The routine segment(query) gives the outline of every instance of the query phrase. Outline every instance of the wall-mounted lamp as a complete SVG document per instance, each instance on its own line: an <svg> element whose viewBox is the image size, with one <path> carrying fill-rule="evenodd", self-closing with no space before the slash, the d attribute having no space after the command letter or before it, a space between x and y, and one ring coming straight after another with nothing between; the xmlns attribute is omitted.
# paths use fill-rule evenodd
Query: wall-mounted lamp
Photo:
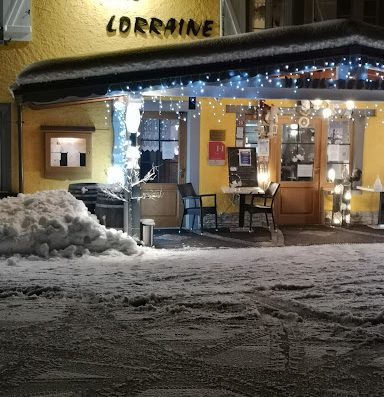
<svg viewBox="0 0 384 397"><path fill-rule="evenodd" d="M268 167L268 163L264 164L263 163L259 163L258 168L258 175L257 173L258 182L259 186L261 186L264 191L267 187L269 183L269 176Z"/></svg>

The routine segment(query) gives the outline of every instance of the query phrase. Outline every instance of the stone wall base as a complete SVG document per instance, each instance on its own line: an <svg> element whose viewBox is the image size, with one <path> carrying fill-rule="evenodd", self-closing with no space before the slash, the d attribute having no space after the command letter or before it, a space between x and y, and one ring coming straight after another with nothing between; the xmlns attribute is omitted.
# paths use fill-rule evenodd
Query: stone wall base
<svg viewBox="0 0 384 397"><path fill-rule="evenodd" d="M239 220L238 213L223 213L218 216L218 227L225 228L239 228ZM265 227L266 225L265 214L254 214L252 222L253 227ZM207 215L204 220L204 227L214 228L214 215ZM249 213L246 212L244 218L244 227L247 228L249 227ZM272 223L272 219L270 215L269 216L270 225Z"/></svg>
<svg viewBox="0 0 384 397"><path fill-rule="evenodd" d="M351 224L359 224L363 225L376 224L378 220L378 214L374 212L351 212ZM226 228L239 228L238 219L238 213L224 213L219 215L218 216L218 226ZM253 227L266 227L266 222L264 214L254 214L253 219ZM207 215L204 220L204 227L210 228L214 228L214 215ZM325 211L324 216L324 225L331 225L331 211ZM249 215L246 211L244 219L244 227L247 228L249 227ZM270 223L273 222L269 214L269 216Z"/></svg>
<svg viewBox="0 0 384 397"><path fill-rule="evenodd" d="M356 224L356 225L360 224L363 225L376 224L378 221L378 214L374 212L367 212L360 211L356 212L351 212L351 225ZM331 211L326 211L324 215L325 215L325 224L330 224L331 222L331 215L332 215Z"/></svg>

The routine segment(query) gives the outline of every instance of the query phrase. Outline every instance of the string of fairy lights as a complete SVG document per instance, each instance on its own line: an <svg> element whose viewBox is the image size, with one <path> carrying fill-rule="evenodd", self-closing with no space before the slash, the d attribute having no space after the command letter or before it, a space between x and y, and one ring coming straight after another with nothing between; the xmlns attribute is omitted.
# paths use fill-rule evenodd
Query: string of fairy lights
<svg viewBox="0 0 384 397"><path fill-rule="evenodd" d="M307 101L312 103L309 108L303 108L299 101L295 101L292 105L286 104L284 100L271 100L267 102L277 107L277 116L288 116L293 120L298 116L302 116L307 117L312 120L317 117L321 117L334 121L350 119L352 122L357 118L365 117L367 127L370 118L377 112L382 114L383 110L377 102L367 103L363 106L356 107L354 100L342 101L323 100ZM222 123L227 113L226 106L230 106L237 105L242 113L246 113L251 109L261 106L259 99L247 100L245 104L241 98L237 99L238 98L208 98L204 103L204 107L210 107L210 114L218 124ZM186 121L185 110L185 104L188 98L182 97L177 98L171 97L165 97L153 96L148 99L146 97L145 101L150 101L158 104L158 114L161 115L165 110L163 103L167 101L166 111L170 111L175 113L179 119ZM195 118L200 117L203 105L203 100L196 100L196 110L191 113L190 117ZM106 127L110 126L111 110L111 101L105 100L106 111L105 122ZM384 125L384 119L380 121Z"/></svg>
<svg viewBox="0 0 384 397"><path fill-rule="evenodd" d="M196 107L187 117L197 118L201 116L204 108L215 123L222 124L227 114L227 106L236 106L239 110L236 117L241 118L243 114L255 108L262 109L266 104L275 108L276 121L279 117L287 116L294 122L300 117L311 119L321 117L331 122L336 121L364 119L367 127L371 116L384 111L377 100L358 105L350 99L345 101L332 100L332 91L343 90L346 98L352 89L354 94L359 90L379 91L384 90L384 63L367 57L353 56L334 59L317 59L307 63L289 63L278 66L260 66L243 71L233 71L202 73L198 75L163 78L157 81L122 83L112 85L106 94L112 98L120 96L138 95L143 97L145 101L157 105L159 115L166 111L174 112L180 120L186 120L185 107L189 97L196 97ZM350 223L350 190L346 188L339 192L341 183L335 185L335 194L339 199L338 210L334 211L333 224ZM302 100L283 98L305 98L307 89L316 89L320 96L330 95L328 99ZM126 135L125 123L126 115L122 109L117 128L120 136ZM126 152L129 143L123 139L115 145L113 150ZM106 125L111 122L112 101L106 100ZM265 96L266 90L278 90L281 99L269 99ZM384 124L384 118L380 117L381 123Z"/></svg>
<svg viewBox="0 0 384 397"><path fill-rule="evenodd" d="M331 59L315 59L307 62L285 63L278 65L267 65L251 66L248 70L201 73L197 75L163 78L157 81L149 81L122 83L111 86L105 102L106 112L104 118L105 126L110 129L113 124L115 136L113 147L113 162L122 166L129 160L127 149L132 146L127 132L126 117L127 108L125 103L121 102L120 107L117 98L132 95L144 96L146 102L152 102L160 115L166 111L174 112L180 120L186 120L185 106L189 97L196 97L196 108L188 113L188 117L195 119L204 116L203 109L216 124L224 123L227 115L226 107L234 105L239 109L238 118L255 108L263 109L264 103L260 101L265 99L267 104L275 108L277 118L287 116L295 123L300 116L310 120L320 117L333 121L354 120L363 117L368 127L369 120L374 114L383 112L383 107L376 101L368 101L363 105L350 101L332 100L332 92L343 89L346 99L350 92L359 90L372 91L384 91L384 63L369 57L351 56ZM348 186L330 175L329 181L334 183L334 198L332 220L333 224L350 223L351 192ZM316 89L323 100L304 100L308 89ZM279 91L278 99L268 100L267 90ZM384 117L380 117L380 121L384 125ZM283 100L294 96L294 100ZM325 94L330 96L324 100ZM299 96L304 99L298 101Z"/></svg>
<svg viewBox="0 0 384 397"><path fill-rule="evenodd" d="M348 58L344 57L337 60L318 59L312 60L310 64L285 64L278 66L253 66L245 71L231 71L204 73L198 75L163 78L157 81L139 82L131 82L124 87L123 83L118 83L124 91L141 92L156 90L162 95L166 95L171 88L178 88L181 96L188 90L188 96L205 96L207 87L216 87L216 97L222 98L228 87L243 93L247 88L290 88L294 91L303 88L308 88L314 80L323 80L319 88L326 88L331 89L349 86L342 81L351 81L360 82L359 89L368 88L384 89L384 64L373 59L357 56ZM370 85L376 82L378 86Z"/></svg>
<svg viewBox="0 0 384 397"><path fill-rule="evenodd" d="M163 102L168 101L167 110L174 112L181 118L185 118L184 105L188 97L208 98L208 102L203 106L210 106L212 115L218 123L222 122L226 114L225 105L232 105L231 100L242 106L248 107L257 106L258 101L265 99L262 89L279 89L282 97L290 98L286 91L296 94L301 92L305 98L307 88L317 88L320 95L324 95L321 90L325 88L332 97L332 90L345 88L345 94L348 95L348 88L364 90L384 90L384 63L368 57L358 56L351 56L334 59L315 59L305 63L287 63L279 66L273 65L261 65L250 68L246 71L231 71L207 73L190 76L182 76L171 78L162 78L157 81L132 82L128 84L121 83L112 85L108 91L107 96L137 94L145 96L146 100L158 103L158 111L160 115L164 111ZM331 120L338 119L354 119L358 117L366 117L367 123L370 115L354 107L350 109L348 103L335 102L330 99L322 101L321 114L315 100L309 111L304 116L311 118L322 116ZM303 115L299 110L299 106L296 102L293 106L278 106L278 115L282 116L288 113L295 117L296 113ZM196 111L191 113L192 119L201 116L202 102L199 98L196 102ZM107 101L107 113L111 112ZM376 102L373 107L379 108ZM105 116L106 125L109 119ZM378 111L383 112L380 107Z"/></svg>

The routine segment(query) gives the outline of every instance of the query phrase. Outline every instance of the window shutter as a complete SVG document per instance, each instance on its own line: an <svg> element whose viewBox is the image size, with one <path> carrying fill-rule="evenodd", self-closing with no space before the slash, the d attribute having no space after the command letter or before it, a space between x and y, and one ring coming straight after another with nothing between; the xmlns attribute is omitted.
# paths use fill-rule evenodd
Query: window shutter
<svg viewBox="0 0 384 397"><path fill-rule="evenodd" d="M32 37L31 21L30 12L30 0L4 0L0 2L2 3L3 25L4 28L3 33L3 41L31 41Z"/></svg>

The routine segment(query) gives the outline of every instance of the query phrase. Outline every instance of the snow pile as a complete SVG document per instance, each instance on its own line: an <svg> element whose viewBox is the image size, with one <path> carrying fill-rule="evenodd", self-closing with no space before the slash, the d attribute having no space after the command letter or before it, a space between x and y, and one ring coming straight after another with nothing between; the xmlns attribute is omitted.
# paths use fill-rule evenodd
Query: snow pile
<svg viewBox="0 0 384 397"><path fill-rule="evenodd" d="M10 197L0 200L0 254L7 255L18 253L23 254L36 254L43 257L59 255L66 257L71 257L89 252L101 252L112 248L130 255L137 252L137 245L131 237L121 231L106 228L98 222L96 216L90 214L83 202L78 200L68 192L61 190L54 190L28 194L20 194L16 197Z"/></svg>

